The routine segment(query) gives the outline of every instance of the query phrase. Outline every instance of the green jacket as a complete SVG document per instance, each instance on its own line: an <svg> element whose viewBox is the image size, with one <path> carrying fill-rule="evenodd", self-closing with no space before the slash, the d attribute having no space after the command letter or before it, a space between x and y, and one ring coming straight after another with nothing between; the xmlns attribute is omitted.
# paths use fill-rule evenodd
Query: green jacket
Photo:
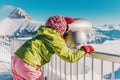
<svg viewBox="0 0 120 80"><path fill-rule="evenodd" d="M56 54L57 55L64 60L71 63L78 61L79 59L85 55L85 51L82 49L80 49L73 53L71 51L66 45L66 44L63 38L61 38L60 34L54 30L46 27L42 27L37 31L38 35L36 37L25 42L15 53L16 55L29 64L33 66L40 66L44 65L44 64L49 62L52 57L53 54Z"/></svg>

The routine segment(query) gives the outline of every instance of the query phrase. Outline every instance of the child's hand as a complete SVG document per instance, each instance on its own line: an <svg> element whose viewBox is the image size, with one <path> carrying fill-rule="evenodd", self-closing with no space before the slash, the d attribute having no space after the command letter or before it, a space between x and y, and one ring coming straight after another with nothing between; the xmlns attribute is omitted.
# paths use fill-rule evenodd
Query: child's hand
<svg viewBox="0 0 120 80"><path fill-rule="evenodd" d="M92 46L88 45L80 47L84 49L86 53L89 53L94 51L94 48Z"/></svg>

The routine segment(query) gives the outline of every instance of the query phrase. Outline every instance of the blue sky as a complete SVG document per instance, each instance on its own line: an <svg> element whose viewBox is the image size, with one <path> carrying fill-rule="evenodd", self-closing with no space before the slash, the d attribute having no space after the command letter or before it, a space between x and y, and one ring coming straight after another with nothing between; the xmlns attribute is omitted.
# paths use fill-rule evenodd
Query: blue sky
<svg viewBox="0 0 120 80"><path fill-rule="evenodd" d="M16 7L18 7L22 9L28 14L35 20L40 21L45 21L47 20L49 16L58 15L69 16L75 18L85 18L87 19L93 23L102 23L117 24L119 23L120 25L120 0L0 0L0 20L3 19L9 15L12 10Z"/></svg>

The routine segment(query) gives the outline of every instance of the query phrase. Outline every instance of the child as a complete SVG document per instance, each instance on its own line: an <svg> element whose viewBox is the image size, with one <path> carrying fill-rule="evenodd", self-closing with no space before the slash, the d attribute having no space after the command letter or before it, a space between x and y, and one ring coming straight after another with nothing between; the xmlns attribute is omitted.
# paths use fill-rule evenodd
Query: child
<svg viewBox="0 0 120 80"><path fill-rule="evenodd" d="M73 53L71 53L71 50L67 47L65 42L63 38L62 38L67 28L67 25L75 21L73 19L68 17L66 18L65 18L61 16L57 15L58 16L52 16L47 20L46 25L37 30L38 35L34 38L30 40L29 40L22 45L15 53L15 55L12 61L11 68L12 66L12 71L14 79L15 80L43 80L43 75L41 70L40 69L41 66L49 62L52 57L52 55L56 54L57 55L62 59L66 61L71 63L76 62L81 58L87 53L94 51L93 47L91 46L83 46L75 52Z"/></svg>

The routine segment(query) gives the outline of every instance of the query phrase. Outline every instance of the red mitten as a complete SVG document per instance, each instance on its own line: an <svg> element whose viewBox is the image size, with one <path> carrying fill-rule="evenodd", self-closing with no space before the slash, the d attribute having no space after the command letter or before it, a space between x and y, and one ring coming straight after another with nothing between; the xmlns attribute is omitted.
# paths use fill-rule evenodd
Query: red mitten
<svg viewBox="0 0 120 80"><path fill-rule="evenodd" d="M86 53L89 53L94 51L94 48L92 46L88 45L80 47L84 49Z"/></svg>
<svg viewBox="0 0 120 80"><path fill-rule="evenodd" d="M74 19L70 17L65 17L65 19L68 25L69 24L74 22Z"/></svg>

